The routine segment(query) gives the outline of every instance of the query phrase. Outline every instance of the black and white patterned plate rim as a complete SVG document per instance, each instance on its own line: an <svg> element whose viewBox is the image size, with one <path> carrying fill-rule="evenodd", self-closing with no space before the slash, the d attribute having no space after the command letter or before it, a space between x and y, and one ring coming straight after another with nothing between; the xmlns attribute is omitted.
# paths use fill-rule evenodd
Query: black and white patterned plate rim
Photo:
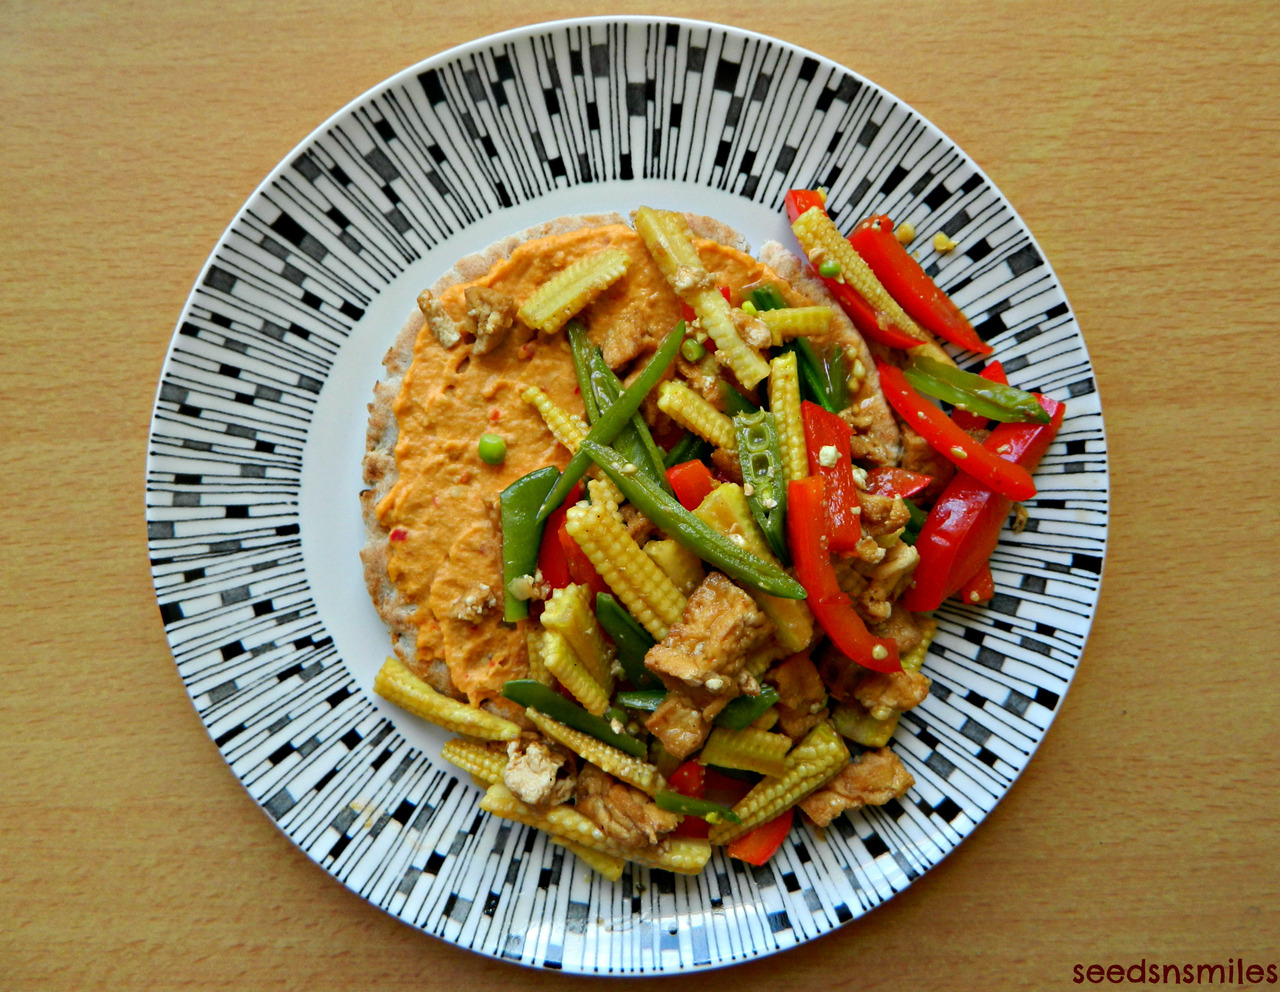
<svg viewBox="0 0 1280 992"><path fill-rule="evenodd" d="M1072 312L1041 249L1002 194L963 152L903 102L826 58L739 28L670 18L629 17L559 21L509 31L438 54L369 91L316 130L254 192L214 249L181 315L156 395L146 482L149 545L158 603L178 668L198 713L238 779L286 835L343 884L404 922L476 952L535 967L615 976L718 967L798 945L881 905L951 851L1004 795L1043 737L1076 670L1096 605L1107 533L1108 483L1105 434L1091 365ZM752 235L773 236L786 189L826 185L834 217L845 226L873 210L915 223L921 245L940 230L961 243L948 257L925 250L922 260L992 342L1014 382L1069 401L1069 418L1036 477L1040 490L1022 535L1005 534L992 562L998 594L987 607L946 606L929 663L931 698L903 718L894 744L918 782L903 800L836 820L823 837L804 827L761 869L720 856L696 879L637 869L608 884L537 832L495 820L477 810L478 790L424 750L422 733L371 696L366 659L346 656L353 625L337 614L351 583L330 578L357 563L331 560L316 536L331 510L313 495L341 410L362 410L373 376L350 388L353 365L371 369L412 302L411 280L536 219L654 202L717 215Z"/></svg>

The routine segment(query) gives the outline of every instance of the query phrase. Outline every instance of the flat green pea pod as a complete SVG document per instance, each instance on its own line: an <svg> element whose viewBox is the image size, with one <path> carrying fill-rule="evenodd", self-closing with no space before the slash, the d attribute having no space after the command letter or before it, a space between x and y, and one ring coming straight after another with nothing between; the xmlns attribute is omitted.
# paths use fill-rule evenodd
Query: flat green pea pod
<svg viewBox="0 0 1280 992"><path fill-rule="evenodd" d="M806 597L804 587L775 563L766 561L747 551L683 508L675 498L640 474L612 449L586 438L578 450L586 452L633 504L661 530L705 561L748 586L781 598L802 599Z"/></svg>
<svg viewBox="0 0 1280 992"><path fill-rule="evenodd" d="M1001 384L923 356L916 356L904 371L905 377L918 391L962 408L974 414L999 422L1025 422L1048 423L1051 417L1033 394L1011 386Z"/></svg>
<svg viewBox="0 0 1280 992"><path fill-rule="evenodd" d="M550 687L531 679L505 681L502 690L502 695L521 706L530 707L565 725L594 737L635 757L643 759L647 757L647 749L641 741L631 735L614 731L606 718L592 714L582 707L570 701Z"/></svg>
<svg viewBox="0 0 1280 992"><path fill-rule="evenodd" d="M786 501L785 477L775 421L771 412L761 410L751 414L739 414L733 418L744 489L752 514L765 536L770 548L780 561L788 561L785 523Z"/></svg>
<svg viewBox="0 0 1280 992"><path fill-rule="evenodd" d="M711 823L727 822L741 824L741 818L729 808L709 800L694 798L669 790L659 790L654 797L654 801L660 808L671 812L699 817Z"/></svg>
<svg viewBox="0 0 1280 992"><path fill-rule="evenodd" d="M653 357L633 382L609 408L600 412L599 418L586 435L583 444L573 456L539 509L537 518L541 523L562 503L572 488L584 475L592 460L586 452L587 441L599 446L610 444L637 411L646 396L662 377L677 353L685 331L684 321L680 321L664 339Z"/></svg>
<svg viewBox="0 0 1280 992"><path fill-rule="evenodd" d="M636 688L645 689L658 684L658 680L646 668L644 662L645 653L656 643L649 634L610 593L601 592L596 595L596 617L601 626L613 642L617 650L617 656L627 678Z"/></svg>
<svg viewBox="0 0 1280 992"><path fill-rule="evenodd" d="M516 480L503 490L499 497L502 540L504 599L503 620L514 621L526 618L529 611L527 599L521 599L512 594L511 585L517 578L535 573L543 525L538 516L540 506L554 485L559 472L550 466L530 473Z"/></svg>

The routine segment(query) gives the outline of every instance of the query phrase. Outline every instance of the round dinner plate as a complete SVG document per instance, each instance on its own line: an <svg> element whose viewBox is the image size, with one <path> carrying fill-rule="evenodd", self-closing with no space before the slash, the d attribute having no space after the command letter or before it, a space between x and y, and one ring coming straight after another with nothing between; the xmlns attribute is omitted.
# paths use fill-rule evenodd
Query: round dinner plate
<svg viewBox="0 0 1280 992"><path fill-rule="evenodd" d="M282 831L337 880L405 923L479 953L531 966L612 976L717 967L792 947L855 919L902 890L957 846L1005 794L1044 736L1077 667L1096 605L1107 531L1108 477L1102 417L1089 358L1069 304L1041 249L1007 200L969 157L910 107L847 68L776 39L716 24L633 16L564 21L521 28L454 48L399 73L340 111L299 145L255 191L213 250L179 319L156 396L147 464L146 511L155 588L171 648L195 708L237 779ZM874 211L914 223L921 260L995 348L1013 383L1068 401L1067 421L1041 465L1025 531L1004 533L992 560L997 595L982 608L947 603L925 669L933 681L929 699L902 717L892 745L916 780L903 799L839 818L822 834L801 825L768 864L757 868L718 854L697 878L629 867L618 883L606 882L540 833L479 812L480 790L438 755L447 734L376 698L370 687L390 642L365 590L357 552L365 540L358 502L367 405L385 353L420 292L460 258L506 235L561 215L655 206L710 214L743 232L753 245L791 239L781 200L791 187L827 186L833 217L844 230ZM960 243L945 256L930 247L937 231Z"/></svg>

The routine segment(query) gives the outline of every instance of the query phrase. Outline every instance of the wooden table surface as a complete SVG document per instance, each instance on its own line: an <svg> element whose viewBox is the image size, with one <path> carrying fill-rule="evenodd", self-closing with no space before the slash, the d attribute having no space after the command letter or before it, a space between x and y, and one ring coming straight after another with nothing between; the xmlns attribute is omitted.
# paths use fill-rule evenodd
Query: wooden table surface
<svg viewBox="0 0 1280 992"><path fill-rule="evenodd" d="M1096 364L1112 459L1112 526L1099 612L1078 675L1039 753L999 807L953 855L884 907L814 944L711 978L754 985L890 989L1073 988L1074 965L1280 963L1277 671L1280 557L1275 324L1280 308L1280 7L1274 4L865 0L838 17L836 3L739 0L732 21L818 51L874 79L933 119L983 166L1031 225L1066 288ZM497 964L413 931L345 890L293 848L232 777L189 704L165 641L147 568L142 475L154 387L180 308L215 240L266 172L328 115L395 71L464 40L520 24L601 11L599 6L538 0L522 5L307 2L57 2L4 4L0 67L5 126L0 264L0 484L3 488L0 624L5 690L0 697L0 987L26 989L546 988L576 981ZM724 21L723 5L657 0L644 12Z"/></svg>

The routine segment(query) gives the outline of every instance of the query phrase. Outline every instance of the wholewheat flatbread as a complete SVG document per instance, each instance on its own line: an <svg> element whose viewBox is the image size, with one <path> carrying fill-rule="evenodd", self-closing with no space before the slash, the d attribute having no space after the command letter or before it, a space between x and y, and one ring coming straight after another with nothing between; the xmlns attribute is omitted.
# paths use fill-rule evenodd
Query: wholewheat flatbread
<svg viewBox="0 0 1280 992"><path fill-rule="evenodd" d="M436 690L460 699L467 695L456 686L438 639L419 643L424 631L418 611L432 609L428 601L412 602L389 574L391 534L378 518L377 507L400 478L395 449L401 433L394 406L418 347L458 349L458 361L464 363L475 342L465 328L451 336L430 324L418 308L406 320L384 359L385 377L375 384L368 420L363 471L365 488L359 493L365 527L365 543L361 554L366 584L375 607L389 630L395 655ZM883 454L884 464L895 462L900 446L897 428L879 387L874 364L866 344L818 279L810 275L802 262L775 241L763 246L758 260L805 298L831 307L835 316L829 338L843 346L851 363L860 361L866 373L853 399L849 415L857 419L856 426ZM477 281L527 242L593 227L627 223L620 214L566 216L549 221L501 239L484 250L462 258L431 286L427 302L452 287ZM694 234L750 254L749 244L740 233L716 219L695 215L686 215ZM496 513L486 532L483 527L469 549L477 561L483 558L486 534L497 533Z"/></svg>

